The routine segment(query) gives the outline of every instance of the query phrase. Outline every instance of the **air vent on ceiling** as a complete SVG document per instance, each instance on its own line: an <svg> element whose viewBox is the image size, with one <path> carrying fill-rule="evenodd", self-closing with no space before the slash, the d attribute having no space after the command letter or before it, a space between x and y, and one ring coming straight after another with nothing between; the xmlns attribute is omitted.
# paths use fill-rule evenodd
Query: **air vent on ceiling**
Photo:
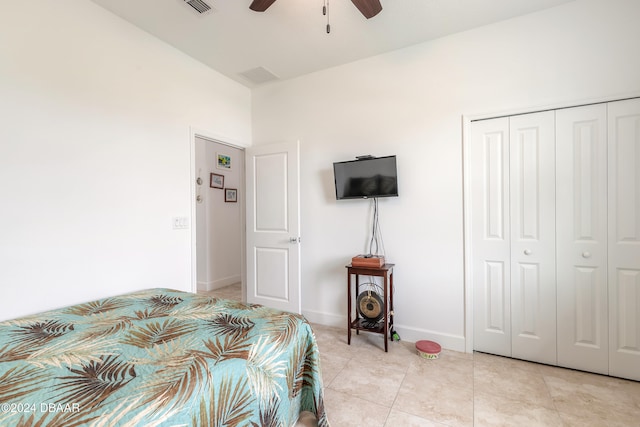
<svg viewBox="0 0 640 427"><path fill-rule="evenodd" d="M263 67L258 67L239 73L242 76L246 79L255 84L260 84L279 79L279 77L274 74L270 71Z"/></svg>
<svg viewBox="0 0 640 427"><path fill-rule="evenodd" d="M189 6L196 12L200 15L202 15L210 13L214 10L211 6L204 1L202 0L183 0L184 3Z"/></svg>

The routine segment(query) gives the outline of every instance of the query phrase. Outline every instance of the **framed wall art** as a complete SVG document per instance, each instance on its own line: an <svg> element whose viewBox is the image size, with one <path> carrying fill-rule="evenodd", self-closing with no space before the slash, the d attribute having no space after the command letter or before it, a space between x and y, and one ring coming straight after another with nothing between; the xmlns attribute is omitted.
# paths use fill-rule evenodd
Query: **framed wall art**
<svg viewBox="0 0 640 427"><path fill-rule="evenodd" d="M224 188L224 175L214 173L210 173L210 187L212 188L216 188L220 189Z"/></svg>
<svg viewBox="0 0 640 427"><path fill-rule="evenodd" d="M227 170L231 170L232 168L232 158L229 156L224 154L216 153L216 166L218 169Z"/></svg>
<svg viewBox="0 0 640 427"><path fill-rule="evenodd" d="M237 189L231 188L225 188L225 202L237 202Z"/></svg>

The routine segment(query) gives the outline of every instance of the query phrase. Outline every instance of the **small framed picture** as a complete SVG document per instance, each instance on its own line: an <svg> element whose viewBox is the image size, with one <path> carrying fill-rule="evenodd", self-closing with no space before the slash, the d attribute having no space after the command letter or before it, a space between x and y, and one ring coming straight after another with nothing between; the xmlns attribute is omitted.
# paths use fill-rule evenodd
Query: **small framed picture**
<svg viewBox="0 0 640 427"><path fill-rule="evenodd" d="M212 188L216 188L220 189L224 188L224 175L214 173L210 173L210 187Z"/></svg>
<svg viewBox="0 0 640 427"><path fill-rule="evenodd" d="M237 202L237 189L231 188L225 188L225 202Z"/></svg>
<svg viewBox="0 0 640 427"><path fill-rule="evenodd" d="M219 169L227 170L231 170L232 168L232 160L230 156L224 154L216 153L216 167Z"/></svg>

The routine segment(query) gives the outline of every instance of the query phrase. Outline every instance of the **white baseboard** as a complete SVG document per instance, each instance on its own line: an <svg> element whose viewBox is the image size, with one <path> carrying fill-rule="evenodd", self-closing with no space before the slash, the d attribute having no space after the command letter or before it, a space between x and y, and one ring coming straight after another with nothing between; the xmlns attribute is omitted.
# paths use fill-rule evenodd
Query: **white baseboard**
<svg viewBox="0 0 640 427"><path fill-rule="evenodd" d="M346 327L346 323L347 321L346 316L342 316L334 314L310 310L305 310L303 307L302 312L303 316L311 323L314 323L326 326L339 327Z"/></svg>
<svg viewBox="0 0 640 427"><path fill-rule="evenodd" d="M440 332L406 326L399 324L394 324L394 328L403 341L414 342L421 340L429 340L439 343L445 349L461 352L465 352L465 337L461 336L442 333ZM344 327L346 336L346 329L347 317L330 313L302 309L303 314L310 323L314 323L326 326L339 327Z"/></svg>
<svg viewBox="0 0 640 427"><path fill-rule="evenodd" d="M237 283L241 282L241 275L235 275L228 277L207 282L197 281L197 287L198 291L202 291L206 292L218 289Z"/></svg>
<svg viewBox="0 0 640 427"><path fill-rule="evenodd" d="M454 335L423 329L405 326L398 324L394 324L394 327L403 341L416 342L420 340L428 340L436 342L442 346L442 348L460 352L465 352L465 337L463 336Z"/></svg>

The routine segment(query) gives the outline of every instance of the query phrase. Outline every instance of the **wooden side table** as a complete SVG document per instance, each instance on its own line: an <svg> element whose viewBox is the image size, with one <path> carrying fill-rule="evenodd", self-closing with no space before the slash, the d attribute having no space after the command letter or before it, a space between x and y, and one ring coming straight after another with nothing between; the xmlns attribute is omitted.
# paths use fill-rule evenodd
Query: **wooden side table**
<svg viewBox="0 0 640 427"><path fill-rule="evenodd" d="M387 263L380 267L355 267L350 264L346 266L348 272L347 289L348 313L347 317L348 325L348 345L350 345L352 329L356 331L356 335L361 330L376 333L384 334L385 353L388 351L389 332L393 323L393 269L395 265ZM359 275L368 276L383 277L383 290L384 312L383 317L380 322L373 327L365 325L357 310L352 310L352 294L353 296L353 301L357 301L360 285ZM352 275L355 276L355 286L352 292ZM355 311L355 318L353 316Z"/></svg>

